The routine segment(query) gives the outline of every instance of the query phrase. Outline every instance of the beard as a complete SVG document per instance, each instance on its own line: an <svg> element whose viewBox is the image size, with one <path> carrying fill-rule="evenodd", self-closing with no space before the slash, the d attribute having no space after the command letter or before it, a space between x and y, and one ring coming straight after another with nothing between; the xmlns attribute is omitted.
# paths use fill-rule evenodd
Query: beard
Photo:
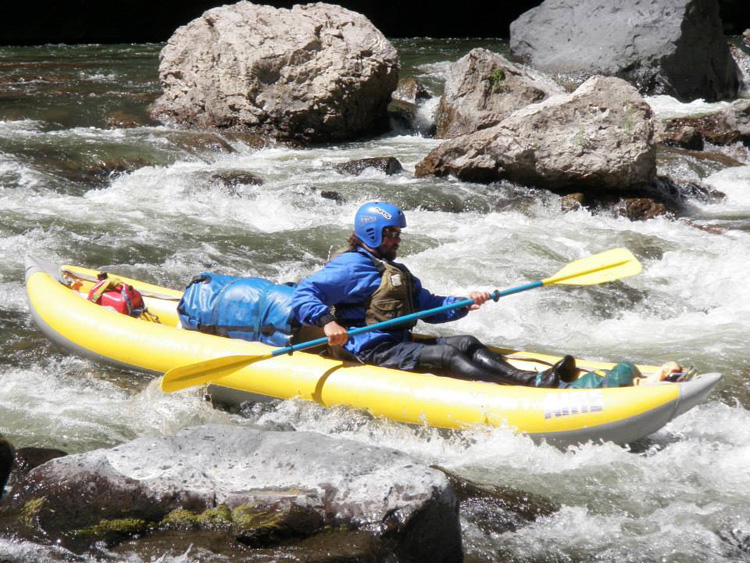
<svg viewBox="0 0 750 563"><path fill-rule="evenodd" d="M398 244L385 248L381 246L378 250L378 252L382 258L391 261L396 259L399 247L399 245Z"/></svg>

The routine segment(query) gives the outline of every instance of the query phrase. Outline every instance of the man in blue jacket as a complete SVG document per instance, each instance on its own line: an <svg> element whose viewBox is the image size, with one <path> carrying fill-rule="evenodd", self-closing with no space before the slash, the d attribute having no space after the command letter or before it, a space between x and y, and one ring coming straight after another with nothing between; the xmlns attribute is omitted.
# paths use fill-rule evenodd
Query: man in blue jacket
<svg viewBox="0 0 750 563"><path fill-rule="evenodd" d="M501 356L491 351L475 337L466 335L414 340L411 333L416 321L350 336L347 330L462 301L464 297L434 295L422 287L421 283L404 265L394 262L399 248L401 231L407 225L404 213L398 206L383 202L371 202L360 207L355 217L354 231L349 240L349 248L329 262L323 269L302 281L297 287L292 298L292 305L295 315L302 324L319 326L323 329L331 346L345 357L355 358L364 363L410 371L427 372L464 379L542 387L558 387L560 382L574 379L576 371L574 358L568 356L544 372L518 370ZM450 310L424 319L428 322L440 323L459 319L479 307L490 298L489 292L471 292L470 297L475 303L468 308Z"/></svg>

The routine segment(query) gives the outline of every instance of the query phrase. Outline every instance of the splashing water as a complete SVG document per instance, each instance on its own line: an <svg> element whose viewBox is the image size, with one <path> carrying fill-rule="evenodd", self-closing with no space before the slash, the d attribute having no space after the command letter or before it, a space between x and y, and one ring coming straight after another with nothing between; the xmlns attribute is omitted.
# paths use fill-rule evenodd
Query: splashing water
<svg viewBox="0 0 750 563"><path fill-rule="evenodd" d="M414 167L440 141L403 133L363 142L301 150L275 148L256 150L232 140L224 151L187 148L174 131L145 121L145 105L158 91L155 69L158 46L49 47L10 52L18 60L61 57L75 61L97 61L66 78L46 69L33 84L17 80L20 102L0 102L0 432L18 447L35 445L77 452L114 445L140 436L170 434L189 426L210 422L310 431L400 450L480 482L513 487L552 499L562 509L512 533L490 535L464 519L464 546L468 557L484 561L734 561L746 559L750 524L750 391L746 349L750 327L750 190L750 165L705 174L684 161L661 166L663 172L702 181L727 195L720 203L696 204L689 220L657 219L640 223L583 209L562 215L558 196L505 183L481 186L450 179L414 179ZM201 270L266 277L276 282L296 281L321 267L329 253L345 244L357 206L373 198L393 201L406 209L408 222L402 247L403 260L432 292L461 295L475 289L500 289L549 276L572 260L617 246L629 247L645 266L642 275L607 285L582 288L554 287L504 298L449 326L419 325L422 333L472 333L487 342L522 349L655 364L673 360L725 375L712 399L679 418L642 443L625 449L611 444L586 444L563 451L499 428L449 432L399 425L345 408L328 409L299 401L249 406L240 416L212 409L196 391L163 396L152 377L106 368L59 354L30 322L23 287L24 257L28 252L61 262L102 268L179 289ZM481 42L424 40L397 41L404 62L402 74L414 73L438 95L448 64ZM373 156L396 156L405 172L391 177L370 169L358 177L335 172L335 164ZM21 559L65 560L66 554L54 549L1 540L0 552ZM723 104L682 104L660 97L649 100L661 116L718 110ZM106 120L118 95L142 124L132 128L110 127ZM264 185L222 181L217 174L251 171ZM73 91L66 103L51 95L63 80L72 80ZM164 561L187 561L196 554L184 554ZM428 122L436 101L422 110Z"/></svg>

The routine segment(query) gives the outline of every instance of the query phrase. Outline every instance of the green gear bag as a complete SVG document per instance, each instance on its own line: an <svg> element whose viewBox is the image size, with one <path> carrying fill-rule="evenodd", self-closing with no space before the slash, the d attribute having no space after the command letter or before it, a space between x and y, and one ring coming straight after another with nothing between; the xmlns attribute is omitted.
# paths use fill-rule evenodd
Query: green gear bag
<svg viewBox="0 0 750 563"><path fill-rule="evenodd" d="M579 378L570 384L567 388L581 389L602 388L625 387L632 386L635 379L641 376L640 372L634 364L629 362L617 363L611 370L600 370L589 372Z"/></svg>

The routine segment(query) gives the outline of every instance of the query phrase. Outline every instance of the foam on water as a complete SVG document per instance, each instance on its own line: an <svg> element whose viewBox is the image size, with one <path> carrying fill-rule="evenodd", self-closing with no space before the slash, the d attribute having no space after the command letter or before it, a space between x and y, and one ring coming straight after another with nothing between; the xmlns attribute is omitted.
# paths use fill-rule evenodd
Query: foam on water
<svg viewBox="0 0 750 563"><path fill-rule="evenodd" d="M707 102L702 99L694 100L688 103L683 103L668 95L659 95L646 98L647 103L651 106L657 118L666 119L680 117L695 116L713 113L729 106L731 102Z"/></svg>
<svg viewBox="0 0 750 563"><path fill-rule="evenodd" d="M745 227L707 233L686 221L661 219L638 222L582 210L560 215L558 197L504 184L479 186L450 179L414 179L414 167L440 140L401 135L364 142L304 150L276 148L255 151L234 142L234 153L206 155L175 149L165 128L107 129L80 127L46 132L50 124L23 120L0 122L0 206L0 308L7 355L0 366L0 432L21 446L36 445L79 451L111 445L142 435L170 434L188 426L209 422L311 431L405 451L425 463L444 466L468 478L541 495L561 504L561 510L513 533L493 535L464 521L464 545L478 560L735 561L748 557L738 546L750 536L749 431L746 352L750 323L750 235ZM265 275L279 282L306 276L322 266L329 248L344 245L357 206L370 199L394 200L406 207L408 224L402 245L403 262L435 293L463 295L474 289L501 289L550 276L570 261L618 246L629 247L644 264L643 274L608 285L583 288L550 287L503 298L447 326L420 324L420 332L474 334L488 342L512 347L652 364L673 359L725 373L721 392L630 450L610 444L587 444L565 450L534 442L507 429L474 429L457 432L403 426L343 407L330 409L297 400L249 407L243 419L208 407L196 390L164 396L152 377L102 368L80 359L61 357L32 326L27 316L23 283L23 257L28 251L56 260L119 271L178 287L204 269L234 274ZM157 163L114 176L98 189L68 185L5 148L27 147L30 142L43 154L48 147L97 156L101 144L163 155ZM725 169L705 181L728 196L723 202L695 206L700 220L735 219L746 226L750 201L748 166ZM359 177L336 173L332 166L349 160L385 155L398 157L406 172L392 177L370 169ZM660 118L720 110L725 104L681 103L658 96L649 100ZM54 549L0 539L0 551L21 560L65 558ZM212 178L216 172L249 171L265 180L263 186L233 185ZM420 64L416 74L432 80L444 80L448 61ZM87 81L119 81L114 72L96 72ZM342 196L335 202L320 196L326 190ZM191 553L161 561L191 561ZM116 555L141 562L139 555Z"/></svg>
<svg viewBox="0 0 750 563"><path fill-rule="evenodd" d="M113 377L87 361L72 357L59 358L55 357L29 368L19 369L4 369L0 384L0 435L5 435L18 447L40 444L74 453L98 447L110 447L143 435L172 434L184 427L208 423L229 423L233 420L228 414L210 407L198 393L184 393L179 396L165 395L159 390L157 380L147 385L145 377L122 380ZM137 390L142 385L143 391Z"/></svg>
<svg viewBox="0 0 750 563"><path fill-rule="evenodd" d="M475 556L485 553L487 561L528 560L571 557L607 561L638 561L659 559L659 554L672 553L679 561L730 560L742 555L738 545L750 532L750 474L746 467L750 422L747 413L717 402L699 406L654 435L652 446L639 455L612 444L586 444L562 450L543 444L535 445L530 439L499 428L446 432L430 428L412 428L375 419L362 412L342 408L330 409L299 401L287 401L272 407L258 407L248 416L256 423L273 427L290 425L295 429L321 433L362 442L367 445L397 448L428 464L437 465L481 483L518 488L560 504L560 510L516 532L499 535L483 533L467 520L463 522L467 551ZM729 425L739 425L738 432L727 431Z"/></svg>
<svg viewBox="0 0 750 563"><path fill-rule="evenodd" d="M714 174L705 179L705 183L724 193L727 197L722 201L715 204L701 206L703 212L709 216L718 217L724 217L747 216L750 212L750 166L739 166L725 169Z"/></svg>
<svg viewBox="0 0 750 563"><path fill-rule="evenodd" d="M474 289L504 288L549 276L570 261L616 246L630 246L644 261L644 274L618 283L615 288L550 288L504 298L501 303L488 305L447 330L474 333L489 341L524 349L542 342L547 350L597 356L660 362L666 349L683 357L705 349L707 358L713 353L705 322L734 342L747 329L746 315L730 316L750 302L747 280L736 264L747 263L747 235L737 230L715 237L684 223L659 219L640 223L581 210L559 217L556 196L548 196L524 209L482 213L451 213L410 208L403 250L405 263L436 293L464 295ZM334 173L332 165L373 154L385 145L411 167L434 142L414 137L399 137L371 143L330 149L302 150L271 149L223 156L213 163L181 162L162 167L147 167L115 178L107 188L87 191L82 197L54 193L35 196L7 194L4 208L36 218L75 217L79 225L128 234L128 241L115 234L113 244L171 245L177 256L164 263L177 266L182 258L182 274L189 279L191 265L222 253L215 243L206 239L199 254L189 248L190 241L216 232L231 237L253 232L266 237L288 237L306 246L333 227L337 234L329 244L342 246L357 208L364 200L388 197L384 187L408 197L410 191L423 188L428 181L370 171L358 177ZM745 167L726 170L715 178L715 185L729 194L727 201L706 208L732 210L742 206ZM241 186L233 190L209 178L215 171L250 170L264 179L264 186ZM450 180L440 180L456 192L483 198L500 194ZM66 234L53 228L29 237L28 246L60 246L48 243ZM322 263L319 257L308 265L288 263L278 275L306 276ZM326 188L345 194L345 201L337 205L318 196ZM607 301L611 292L622 297L622 303ZM704 291L707 283L719 291ZM174 234L183 232L184 244Z"/></svg>

